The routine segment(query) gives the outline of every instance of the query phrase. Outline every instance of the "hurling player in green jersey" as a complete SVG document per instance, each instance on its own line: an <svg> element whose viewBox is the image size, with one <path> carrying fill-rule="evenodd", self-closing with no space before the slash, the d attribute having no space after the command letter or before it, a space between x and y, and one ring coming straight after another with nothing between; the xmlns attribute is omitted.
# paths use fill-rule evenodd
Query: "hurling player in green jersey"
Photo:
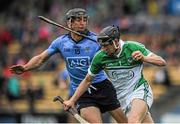
<svg viewBox="0 0 180 124"><path fill-rule="evenodd" d="M143 44L133 41L127 41L125 42L120 39L120 32L118 27L108 26L102 30L98 36L98 41L102 48L101 50L97 52L92 61L91 65L88 70L88 74L87 74L85 79L82 81L77 90L70 100L64 103L68 106L73 106L74 102L81 96L83 92L85 92L89 85L90 85L93 78L99 71L104 70L116 89L117 96L121 106L127 116L129 123L153 123L153 120L149 111L153 102L153 98L152 91L149 84L144 77L142 72L143 66L143 62L150 63L154 65L161 66L165 66L166 62L163 58L155 54L149 50L145 48Z"/></svg>
<svg viewBox="0 0 180 124"><path fill-rule="evenodd" d="M15 74L21 74L31 70L36 69L42 65L47 62L50 57L56 54L60 55L66 64L66 68L70 77L70 83L69 81L70 86L69 90L70 96L73 95L76 89L80 83L85 77L88 72L88 69L93 58L97 51L101 48L97 41L97 35L94 33L88 30L88 21L89 16L87 11L81 8L73 8L68 11L65 16L66 18L66 23L68 28L85 35L92 39L91 40L85 37L80 36L73 32L69 32L65 34L59 36L55 39L52 42L46 50L30 59L26 64L22 65L14 65L10 67L10 71ZM127 118L120 107L120 104L117 98L116 91L112 84L107 78L103 70L96 75L92 81L92 85L88 89L88 91L83 94L78 100L76 105L77 109L80 113L83 118L90 123L101 123L103 122L101 113L109 112L116 121L120 123L127 122Z"/></svg>

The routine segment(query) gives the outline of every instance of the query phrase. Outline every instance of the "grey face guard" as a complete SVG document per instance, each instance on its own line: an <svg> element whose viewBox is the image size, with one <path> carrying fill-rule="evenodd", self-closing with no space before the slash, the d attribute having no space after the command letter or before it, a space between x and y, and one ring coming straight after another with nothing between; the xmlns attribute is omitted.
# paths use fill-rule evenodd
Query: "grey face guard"
<svg viewBox="0 0 180 124"><path fill-rule="evenodd" d="M105 46L113 43L114 38L110 38L109 36L102 36L97 38L99 39L97 40L98 42L101 46Z"/></svg>
<svg viewBox="0 0 180 124"><path fill-rule="evenodd" d="M115 42L115 40L113 39L116 39L111 37L110 39L109 36L101 36L101 38L99 37L97 41L98 41L98 43L102 46L112 45L113 44L115 49L119 49L120 47L120 45L116 45Z"/></svg>

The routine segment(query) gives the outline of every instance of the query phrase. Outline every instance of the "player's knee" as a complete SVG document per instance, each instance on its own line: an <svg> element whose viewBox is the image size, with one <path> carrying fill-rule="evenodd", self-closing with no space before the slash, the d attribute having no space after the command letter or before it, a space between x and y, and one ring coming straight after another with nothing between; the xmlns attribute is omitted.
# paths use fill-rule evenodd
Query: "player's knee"
<svg viewBox="0 0 180 124"><path fill-rule="evenodd" d="M100 114L91 114L87 113L89 114L85 113L81 113L81 115L87 122L92 123L102 123L102 119Z"/></svg>
<svg viewBox="0 0 180 124"><path fill-rule="evenodd" d="M84 117L83 117L87 122L92 123L102 123L102 119L101 118L97 118L94 116L86 116Z"/></svg>

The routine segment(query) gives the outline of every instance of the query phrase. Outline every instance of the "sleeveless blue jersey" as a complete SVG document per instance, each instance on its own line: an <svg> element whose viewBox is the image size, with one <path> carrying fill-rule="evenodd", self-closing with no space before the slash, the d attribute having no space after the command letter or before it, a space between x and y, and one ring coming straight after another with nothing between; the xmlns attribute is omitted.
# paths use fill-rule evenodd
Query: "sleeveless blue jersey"
<svg viewBox="0 0 180 124"><path fill-rule="evenodd" d="M95 54L100 48L99 44L98 43L87 38L84 38L80 41L76 43L71 37L69 34L66 34L59 37L53 41L47 50L50 56L56 53L60 53L60 54L64 59L66 63L66 67L68 71L70 78L70 83L74 92L80 83L85 77L88 72L88 68ZM94 77L94 79L92 83L98 83L106 79L106 77L104 71L102 71ZM97 36L94 33L90 32L87 35L95 40L97 40Z"/></svg>

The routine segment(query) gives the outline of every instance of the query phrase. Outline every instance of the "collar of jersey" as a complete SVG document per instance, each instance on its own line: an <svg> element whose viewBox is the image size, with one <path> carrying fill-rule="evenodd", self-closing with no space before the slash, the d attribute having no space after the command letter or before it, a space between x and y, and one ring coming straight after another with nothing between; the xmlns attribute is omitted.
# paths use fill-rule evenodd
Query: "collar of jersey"
<svg viewBox="0 0 180 124"><path fill-rule="evenodd" d="M116 57L119 57L122 51L123 45L124 45L124 41L120 39L119 42L121 46L120 45L120 50L118 54L117 53Z"/></svg>
<svg viewBox="0 0 180 124"><path fill-rule="evenodd" d="M71 36L69 32L68 34L68 37L76 44L77 44L85 39L85 37L84 37L80 40L79 41L75 41ZM85 35L89 36L90 35L90 31L88 29Z"/></svg>

